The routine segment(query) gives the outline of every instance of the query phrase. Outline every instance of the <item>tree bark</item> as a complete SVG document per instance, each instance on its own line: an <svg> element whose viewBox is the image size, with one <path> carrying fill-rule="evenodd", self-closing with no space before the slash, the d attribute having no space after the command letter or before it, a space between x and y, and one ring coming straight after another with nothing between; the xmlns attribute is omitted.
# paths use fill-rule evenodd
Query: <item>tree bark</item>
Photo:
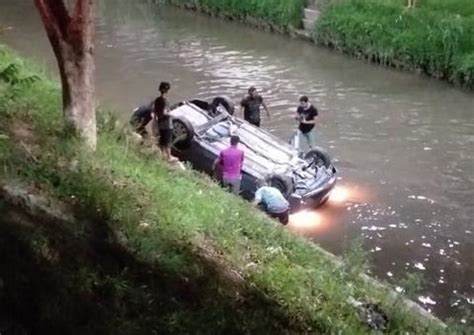
<svg viewBox="0 0 474 335"><path fill-rule="evenodd" d="M71 16L63 0L35 0L35 4L40 14L42 21L56 57L61 78L64 119L67 126L71 127L80 134L90 147L95 149L97 140L96 131L95 97L95 74L94 51L94 0L76 0Z"/></svg>

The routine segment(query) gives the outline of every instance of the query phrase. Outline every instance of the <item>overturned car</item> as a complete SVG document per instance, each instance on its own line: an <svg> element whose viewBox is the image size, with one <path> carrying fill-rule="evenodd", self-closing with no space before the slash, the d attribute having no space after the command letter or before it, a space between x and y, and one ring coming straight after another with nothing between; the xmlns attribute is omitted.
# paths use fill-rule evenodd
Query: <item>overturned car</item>
<svg viewBox="0 0 474 335"><path fill-rule="evenodd" d="M241 195L248 200L252 200L256 191L258 179L266 179L269 184L279 189L288 200L292 211L303 206L317 207L326 201L336 182L336 171L328 155L321 148L314 148L301 157L296 149L268 132L233 116L233 105L227 97L218 97L209 102L198 100L193 100L181 102L170 109L173 117L173 153L181 160L189 162L194 169L213 175L213 163L221 151L229 146L231 135L238 135L240 139L239 148L245 152L245 159L242 172Z"/></svg>

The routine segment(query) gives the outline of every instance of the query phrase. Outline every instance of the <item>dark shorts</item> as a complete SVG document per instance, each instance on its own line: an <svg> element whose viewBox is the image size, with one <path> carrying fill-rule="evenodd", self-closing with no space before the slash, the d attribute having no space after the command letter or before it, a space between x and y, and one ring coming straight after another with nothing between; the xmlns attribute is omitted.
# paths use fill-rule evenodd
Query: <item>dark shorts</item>
<svg viewBox="0 0 474 335"><path fill-rule="evenodd" d="M171 145L172 141L172 129L159 129L159 146L162 147L167 147Z"/></svg>
<svg viewBox="0 0 474 335"><path fill-rule="evenodd" d="M266 204L265 204L261 202L261 203L258 204L258 208L264 212L271 217L279 220L280 223L284 225L287 225L289 221L289 210L286 211L282 213L273 213L269 212L267 207Z"/></svg>
<svg viewBox="0 0 474 335"><path fill-rule="evenodd" d="M244 119L251 124L257 126L255 127L260 127L261 121L259 118L258 120L252 119Z"/></svg>
<svg viewBox="0 0 474 335"><path fill-rule="evenodd" d="M268 213L270 216L271 217L279 220L280 223L284 225L287 225L289 221L289 210L286 211L282 213Z"/></svg>

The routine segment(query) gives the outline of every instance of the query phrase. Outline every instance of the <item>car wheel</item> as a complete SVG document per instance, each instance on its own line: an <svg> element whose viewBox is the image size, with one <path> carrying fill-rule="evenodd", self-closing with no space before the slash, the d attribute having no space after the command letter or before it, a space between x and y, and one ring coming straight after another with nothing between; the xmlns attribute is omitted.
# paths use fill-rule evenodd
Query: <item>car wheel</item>
<svg viewBox="0 0 474 335"><path fill-rule="evenodd" d="M225 108L227 112L231 115L235 114L234 113L234 105L232 101L229 97L225 96L220 96L215 98L214 98L210 106L211 108L211 112L212 116L216 116L220 114L218 107L220 105Z"/></svg>
<svg viewBox="0 0 474 335"><path fill-rule="evenodd" d="M319 148L315 149L312 149L309 151L304 155L304 159L309 162L316 162L321 161L327 169L331 166L331 160L328 154L323 150Z"/></svg>
<svg viewBox="0 0 474 335"><path fill-rule="evenodd" d="M196 99L192 100L190 100L189 103L193 104L199 108L203 110L208 111L210 110L210 106L208 102L202 100Z"/></svg>
<svg viewBox="0 0 474 335"><path fill-rule="evenodd" d="M183 118L174 118L172 122L173 123L172 142L174 147L180 150L184 150L190 147L192 140L194 136L194 130L192 124L187 120Z"/></svg>
<svg viewBox="0 0 474 335"><path fill-rule="evenodd" d="M266 178L267 182L270 186L274 187L280 190L280 192L286 197L284 198L289 198L290 196L293 192L293 184L292 180L288 177L282 175L274 174L275 175L271 175Z"/></svg>

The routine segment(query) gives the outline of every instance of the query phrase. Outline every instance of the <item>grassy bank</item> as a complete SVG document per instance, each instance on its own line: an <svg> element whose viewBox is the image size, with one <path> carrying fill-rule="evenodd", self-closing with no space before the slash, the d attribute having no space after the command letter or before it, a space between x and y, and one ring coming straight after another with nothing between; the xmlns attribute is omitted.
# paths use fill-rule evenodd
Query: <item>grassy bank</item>
<svg viewBox="0 0 474 335"><path fill-rule="evenodd" d="M22 204L13 206L0 198L1 221L0 262L1 279L0 322L10 322L34 333L167 334L189 333L198 334L247 333L255 334L322 333L365 334L369 331L348 301L349 297L378 302L390 317L387 333L443 333L438 328L404 310L401 300L388 300L387 291L370 287L356 275L360 269L355 263L337 264L324 252L308 242L290 234L244 202L223 191L209 180L191 171L176 171L153 154L136 147L127 140L126 131L118 127L112 118L102 112L99 123L100 133L97 153L85 152L76 139L63 130L60 109L60 93L58 87L33 66L27 64L2 47L0 53L0 183L20 183L32 193L46 196L50 202L75 214L76 220L55 220L25 214Z"/></svg>
<svg viewBox="0 0 474 335"><path fill-rule="evenodd" d="M300 27L303 14L304 4L304 0L261 0L257 1L253 0L167 0L173 4L193 8L215 15L223 16L230 19L234 19L250 23L259 26L268 26L277 31L288 32Z"/></svg>
<svg viewBox="0 0 474 335"><path fill-rule="evenodd" d="M419 1L419 7L412 9L405 8L406 1L396 0L348 0L336 2L323 13L316 25L314 35L317 42L356 56L366 58L372 61L385 65L414 70L442 79L470 87L474 87L474 5L472 1L464 0L455 0L449 1L433 0Z"/></svg>

